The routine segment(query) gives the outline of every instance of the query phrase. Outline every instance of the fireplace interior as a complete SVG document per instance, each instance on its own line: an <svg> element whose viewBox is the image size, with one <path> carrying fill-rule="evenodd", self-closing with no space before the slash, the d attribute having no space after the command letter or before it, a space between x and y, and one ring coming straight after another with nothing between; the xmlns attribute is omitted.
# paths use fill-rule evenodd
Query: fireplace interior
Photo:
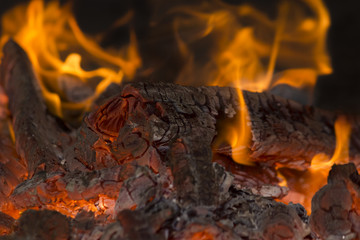
<svg viewBox="0 0 360 240"><path fill-rule="evenodd" d="M360 239L360 119L358 70L360 50L358 45L360 20L355 6L320 0L291 0L251 1L244 0L178 1L147 0L105 1L68 0L56 1L18 1L0 3L1 22L0 111L0 240L21 239L77 239L81 240L150 239L250 239Z"/></svg>

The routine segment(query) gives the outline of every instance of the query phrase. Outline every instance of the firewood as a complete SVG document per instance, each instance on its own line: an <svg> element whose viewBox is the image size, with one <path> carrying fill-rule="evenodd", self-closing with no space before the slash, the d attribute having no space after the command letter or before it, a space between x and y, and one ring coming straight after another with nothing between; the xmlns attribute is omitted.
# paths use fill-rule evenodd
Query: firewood
<svg viewBox="0 0 360 240"><path fill-rule="evenodd" d="M65 167L60 163L64 160L62 154L62 145L68 140L64 131L60 129L54 118L48 113L40 91L40 85L33 71L32 66L26 54L19 45L17 45L13 40L8 41L3 50L4 54L1 66L1 78L0 82L9 98L9 108L13 118L13 125L16 141L16 148L17 152L27 165L29 176L33 176L34 173L45 169L50 171L63 169Z"/></svg>
<svg viewBox="0 0 360 240"><path fill-rule="evenodd" d="M10 99L10 108L14 121L14 128L17 144L17 150L27 163L30 175L45 168L49 171L63 170L68 171L80 170L85 171L113 166L140 156L151 146L165 155L174 141L190 134L198 134L206 146L213 140L217 132L216 125L219 118L233 118L239 110L238 97L235 89L228 87L188 87L163 83L134 83L123 88L119 95L100 107L88 117L74 139L70 137L47 111L38 88L38 83L32 71L31 65L22 49L11 40L4 48L1 81ZM335 145L334 122L336 118L335 114L304 106L267 93L255 93L243 91L244 98L249 112L249 123L252 129L252 140L249 147L252 160L272 165L279 162L282 166L300 169L307 168L313 156L321 152L331 156ZM351 155L356 159L360 151L359 128L355 127L356 133L352 134ZM220 153L231 154L231 149L214 149Z"/></svg>
<svg viewBox="0 0 360 240"><path fill-rule="evenodd" d="M134 83L124 88L121 93L107 104L102 106L97 112L90 115L88 123L97 132L108 137L117 137L121 124L125 124L126 119L139 120L132 117L134 111L149 120L151 140L155 146L163 146L178 136L200 132L202 128L206 130L203 140L208 138L212 141L217 131L221 131L221 126L217 130L215 126L219 118L232 118L239 110L238 98L235 89L226 87L205 87L195 88L163 83ZM256 93L243 91L244 98L249 112L249 123L252 130L252 140L249 146L251 160L258 162L266 162L267 166L278 163L286 167L298 169L306 169L315 155L319 153L324 153L331 157L335 147L334 121L338 118L336 114L300 104L266 93ZM351 145L351 157L355 162L359 158L360 148L359 129L359 121L354 118ZM215 149L213 150L222 154L231 155L231 148ZM121 104L123 111L116 110ZM126 110L126 115L120 114ZM118 123L118 127L114 126Z"/></svg>
<svg viewBox="0 0 360 240"><path fill-rule="evenodd" d="M165 83L145 83L137 82L123 86L116 96L87 115L78 130L65 129L47 110L39 90L39 84L25 53L14 41L5 44L3 61L1 67L1 83L8 95L16 141L16 149L29 170L29 178L14 189L6 190L10 197L6 200L0 200L17 210L33 209L55 209L60 212L27 210L15 224L20 225L10 239L31 236L37 231L45 238L60 231L59 239L66 238L80 239L86 236L95 239L109 239L113 236L123 239L163 238L182 239L194 237L213 238L280 239L302 239L310 234L304 210L300 206L282 204L255 194L271 197L284 195L283 188L273 187L279 181L275 173L275 165L280 164L284 167L303 169L308 167L313 156L321 152L332 155L335 145L334 125L336 114L305 106L265 93L242 92L249 112L248 122L252 129L252 140L248 147L251 159L261 171L257 172L253 169L229 162L233 149L210 147L222 127L217 125L221 119L234 119L240 108L236 89L228 87L188 87ZM351 157L356 161L360 147L358 120L353 118L354 132L352 136ZM96 208L97 216L88 216L99 221L88 222L82 219L87 208ZM312 229L321 236L329 236L320 222L320 227ZM39 220L34 228L30 228L28 222ZM100 199L105 199L112 207L108 209ZM56 227L46 219L61 222ZM87 223L92 224L92 230L81 225ZM71 221L59 212L75 218ZM262 173L270 178L256 178ZM47 232L38 229L42 224ZM221 159L216 154L228 155ZM242 191L243 187L252 191Z"/></svg>
<svg viewBox="0 0 360 240"><path fill-rule="evenodd" d="M343 165L334 165L331 170L328 177L328 184L320 189L315 195L312 200L312 213L310 219L310 225L314 233L318 236L324 239L358 239L360 236L360 204L359 200L360 194L360 177L353 163Z"/></svg>

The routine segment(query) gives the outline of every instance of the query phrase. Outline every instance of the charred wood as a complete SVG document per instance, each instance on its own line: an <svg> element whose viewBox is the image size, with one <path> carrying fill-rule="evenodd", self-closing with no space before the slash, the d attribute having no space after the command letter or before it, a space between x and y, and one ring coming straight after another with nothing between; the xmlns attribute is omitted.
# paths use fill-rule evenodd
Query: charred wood
<svg viewBox="0 0 360 240"><path fill-rule="evenodd" d="M7 234L10 234L12 232L15 221L12 217L5 214L1 212L0 213L0 236Z"/></svg>
<svg viewBox="0 0 360 240"><path fill-rule="evenodd" d="M9 98L9 106L13 119L17 151L27 166L30 178L13 188L18 182L3 173L9 183L1 183L1 193L9 198L0 200L18 211L30 208L49 210L43 211L26 211L17 222L9 219L3 225L8 229L16 229L9 239L21 239L27 236L44 239L138 239L187 239L192 238L227 239L302 239L310 235L306 214L301 207L276 202L270 197L279 197L286 193L283 188L273 186L279 181L274 170L277 164L289 168L304 169L308 167L313 156L321 152L331 156L335 146L334 122L336 118L335 114L308 107L265 93L242 92L250 115L248 121L252 129L252 141L248 148L255 167L241 166L232 162L227 156L217 157L218 154L231 155L231 149L212 149L211 145L222 127L218 125L220 119L234 119L239 110L238 96L235 89L228 87L188 87L163 83L133 83L119 89L119 94L87 115L77 131L65 131L47 111L39 90L39 85L24 51L15 43L11 41L4 47L4 58L1 68L1 82ZM329 178L329 184L314 199L314 213L311 220L313 231L321 237L337 236L356 237L360 228L358 224L357 204L359 181L352 165L345 175L335 167ZM356 159L360 152L359 121L354 117L351 150L351 158ZM334 219L339 222L340 231L335 233L324 225L323 219ZM343 194L347 200L341 204L326 189ZM59 212L75 218L70 220ZM33 221L37 222L34 227L29 226ZM53 221L62 223L54 227ZM93 209L97 214L86 213ZM58 212L48 211L55 208Z"/></svg>
<svg viewBox="0 0 360 240"><path fill-rule="evenodd" d="M0 208L2 208L7 199L10 195L17 185L23 181L27 174L26 168L24 162L20 158L16 152L15 145L12 138L11 133L10 118L6 107L7 99L1 88L0 91Z"/></svg>
<svg viewBox="0 0 360 240"><path fill-rule="evenodd" d="M44 210L42 211L28 210L23 213L21 217L17 223L17 230L12 234L3 239L15 240L22 239L27 239L42 240L46 239L59 240L65 240L70 238L70 222L68 218L60 213L55 211Z"/></svg>
<svg viewBox="0 0 360 240"><path fill-rule="evenodd" d="M126 119L135 122L141 116L149 120L149 142L158 149L168 148L170 142L179 137L205 129L210 139L217 130L221 132L221 126L216 130L216 124L219 118L233 118L239 110L238 97L235 89L226 87L203 87L195 88L163 83L135 83L125 87L119 95L103 106L95 113L90 115L88 122L97 133L110 137L119 137L120 126L127 128ZM252 140L249 146L251 157L254 161L271 165L278 163L286 167L298 169L306 169L315 155L319 153L324 153L331 157L335 147L334 121L338 118L336 114L307 106L266 93L256 93L243 91L244 98L249 112L249 123L252 129ZM351 158L357 161L360 152L359 135L355 131L352 135L351 148ZM219 153L230 155L232 150L229 148L213 149ZM357 120L353 120L354 129L359 129ZM128 111L126 115L119 113ZM118 127L113 128L118 123Z"/></svg>
<svg viewBox="0 0 360 240"><path fill-rule="evenodd" d="M12 205L17 209L23 209L39 207L57 208L60 212L63 202L63 212L65 213L81 211L82 204L86 206L85 202L81 202L81 200L89 201L92 206L99 200L99 195L105 196L105 198L116 199L117 197L123 182L134 174L137 168L128 164L109 169L105 169L89 172L74 172L66 174L59 172L50 173L40 172L33 177L33 178L22 183L15 189L9 200ZM77 209L76 205L72 210L69 203L72 201L80 201ZM99 211L106 211L106 209L99 209Z"/></svg>
<svg viewBox="0 0 360 240"><path fill-rule="evenodd" d="M225 170L233 175L233 184L236 188L241 189L247 189L256 194L266 197L271 197L280 199L288 193L287 188L276 185L279 181L275 167L265 166L258 163L252 166L243 165L235 163L230 157L217 153L213 154L213 161L224 167Z"/></svg>
<svg viewBox="0 0 360 240"><path fill-rule="evenodd" d="M331 170L328 177L328 184L319 190L312 199L312 213L310 219L310 225L314 233L318 236L324 239L358 239L360 235L360 204L359 200L360 196L360 177L353 163L344 165L334 165Z"/></svg>
<svg viewBox="0 0 360 240"><path fill-rule="evenodd" d="M64 169L63 162L62 145L66 140L66 134L61 130L53 117L48 113L40 91L40 85L33 71L32 66L24 50L14 41L8 41L3 50L4 54L1 66L1 84L9 98L9 108L12 115L13 125L16 141L16 148L17 152L26 164L30 176L40 170L54 171Z"/></svg>

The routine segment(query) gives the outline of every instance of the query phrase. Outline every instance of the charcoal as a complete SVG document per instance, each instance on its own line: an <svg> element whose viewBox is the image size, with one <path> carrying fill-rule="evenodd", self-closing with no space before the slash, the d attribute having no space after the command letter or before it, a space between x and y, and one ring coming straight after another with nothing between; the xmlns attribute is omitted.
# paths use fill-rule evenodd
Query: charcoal
<svg viewBox="0 0 360 240"><path fill-rule="evenodd" d="M0 236L11 233L12 231L12 229L15 223L15 219L14 219L10 216L7 215L7 214L0 212Z"/></svg>
<svg viewBox="0 0 360 240"><path fill-rule="evenodd" d="M331 156L335 147L335 136L334 125L337 114L306 106L266 93L242 92L249 113L248 122L251 127L252 139L247 147L253 166L246 166L234 163L231 158L232 148L215 146L214 142L222 128L219 122L225 119L236 119L241 110L236 89L229 87L189 87L166 83L133 82L108 93L98 104L110 95L117 94L102 105L94 105L94 110L85 116L78 130L71 128L49 113L40 91L40 86L25 52L11 39L4 48L0 82L9 98L9 105L15 137L17 157L9 138L2 143L10 146L9 154L0 159L0 184L0 206L4 213L11 208L15 213L23 212L17 221L5 215L0 225L4 230L4 239L217 239L310 239L316 236L327 239L345 239L358 238L360 229L358 211L358 202L360 178L354 165L334 166L330 173L328 183L313 199L313 213L309 219L302 206L286 205L273 200L286 195L286 189L278 186L279 180L276 174L277 166L300 170L307 170L314 155L321 152ZM360 155L359 118L350 118L353 128L350 147L350 159L358 165Z"/></svg>
<svg viewBox="0 0 360 240"><path fill-rule="evenodd" d="M343 165L334 165L331 170L328 177L328 184L321 188L315 195L312 200L312 213L310 217L310 225L314 233L324 239L358 239L360 236L360 204L359 200L360 194L360 178L354 164L351 163Z"/></svg>
<svg viewBox="0 0 360 240"><path fill-rule="evenodd" d="M23 213L21 217L18 221L18 227L17 231L10 235L8 239L18 240L23 239L46 240L44 239L59 240L65 240L70 238L70 222L68 218L60 213L55 211L44 210L42 211L28 210Z"/></svg>

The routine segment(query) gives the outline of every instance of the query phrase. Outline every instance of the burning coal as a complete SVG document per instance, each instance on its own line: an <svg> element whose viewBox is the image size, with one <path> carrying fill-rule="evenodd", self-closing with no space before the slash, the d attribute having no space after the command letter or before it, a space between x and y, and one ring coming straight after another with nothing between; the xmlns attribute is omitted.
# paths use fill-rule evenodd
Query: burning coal
<svg viewBox="0 0 360 240"><path fill-rule="evenodd" d="M11 239L33 238L46 239L301 239L350 239L359 237L358 217L359 176L356 169L360 158L360 125L358 117L326 111L294 101L293 94L299 92L309 100L318 75L331 73L330 58L326 51L326 34L331 21L323 1L279 1L275 17L250 4L234 4L216 0L177 4L153 3L147 30L148 37L136 27L137 13L131 9L111 25L109 29L126 28L129 41L120 47L105 46L106 33L91 34L82 32L73 13L73 2L33 1L10 9L2 17L2 33L0 42L3 49L1 65L0 126L2 138L0 145L0 233ZM338 192L347 199L344 204L336 200ZM337 227L335 220L342 222Z"/></svg>

